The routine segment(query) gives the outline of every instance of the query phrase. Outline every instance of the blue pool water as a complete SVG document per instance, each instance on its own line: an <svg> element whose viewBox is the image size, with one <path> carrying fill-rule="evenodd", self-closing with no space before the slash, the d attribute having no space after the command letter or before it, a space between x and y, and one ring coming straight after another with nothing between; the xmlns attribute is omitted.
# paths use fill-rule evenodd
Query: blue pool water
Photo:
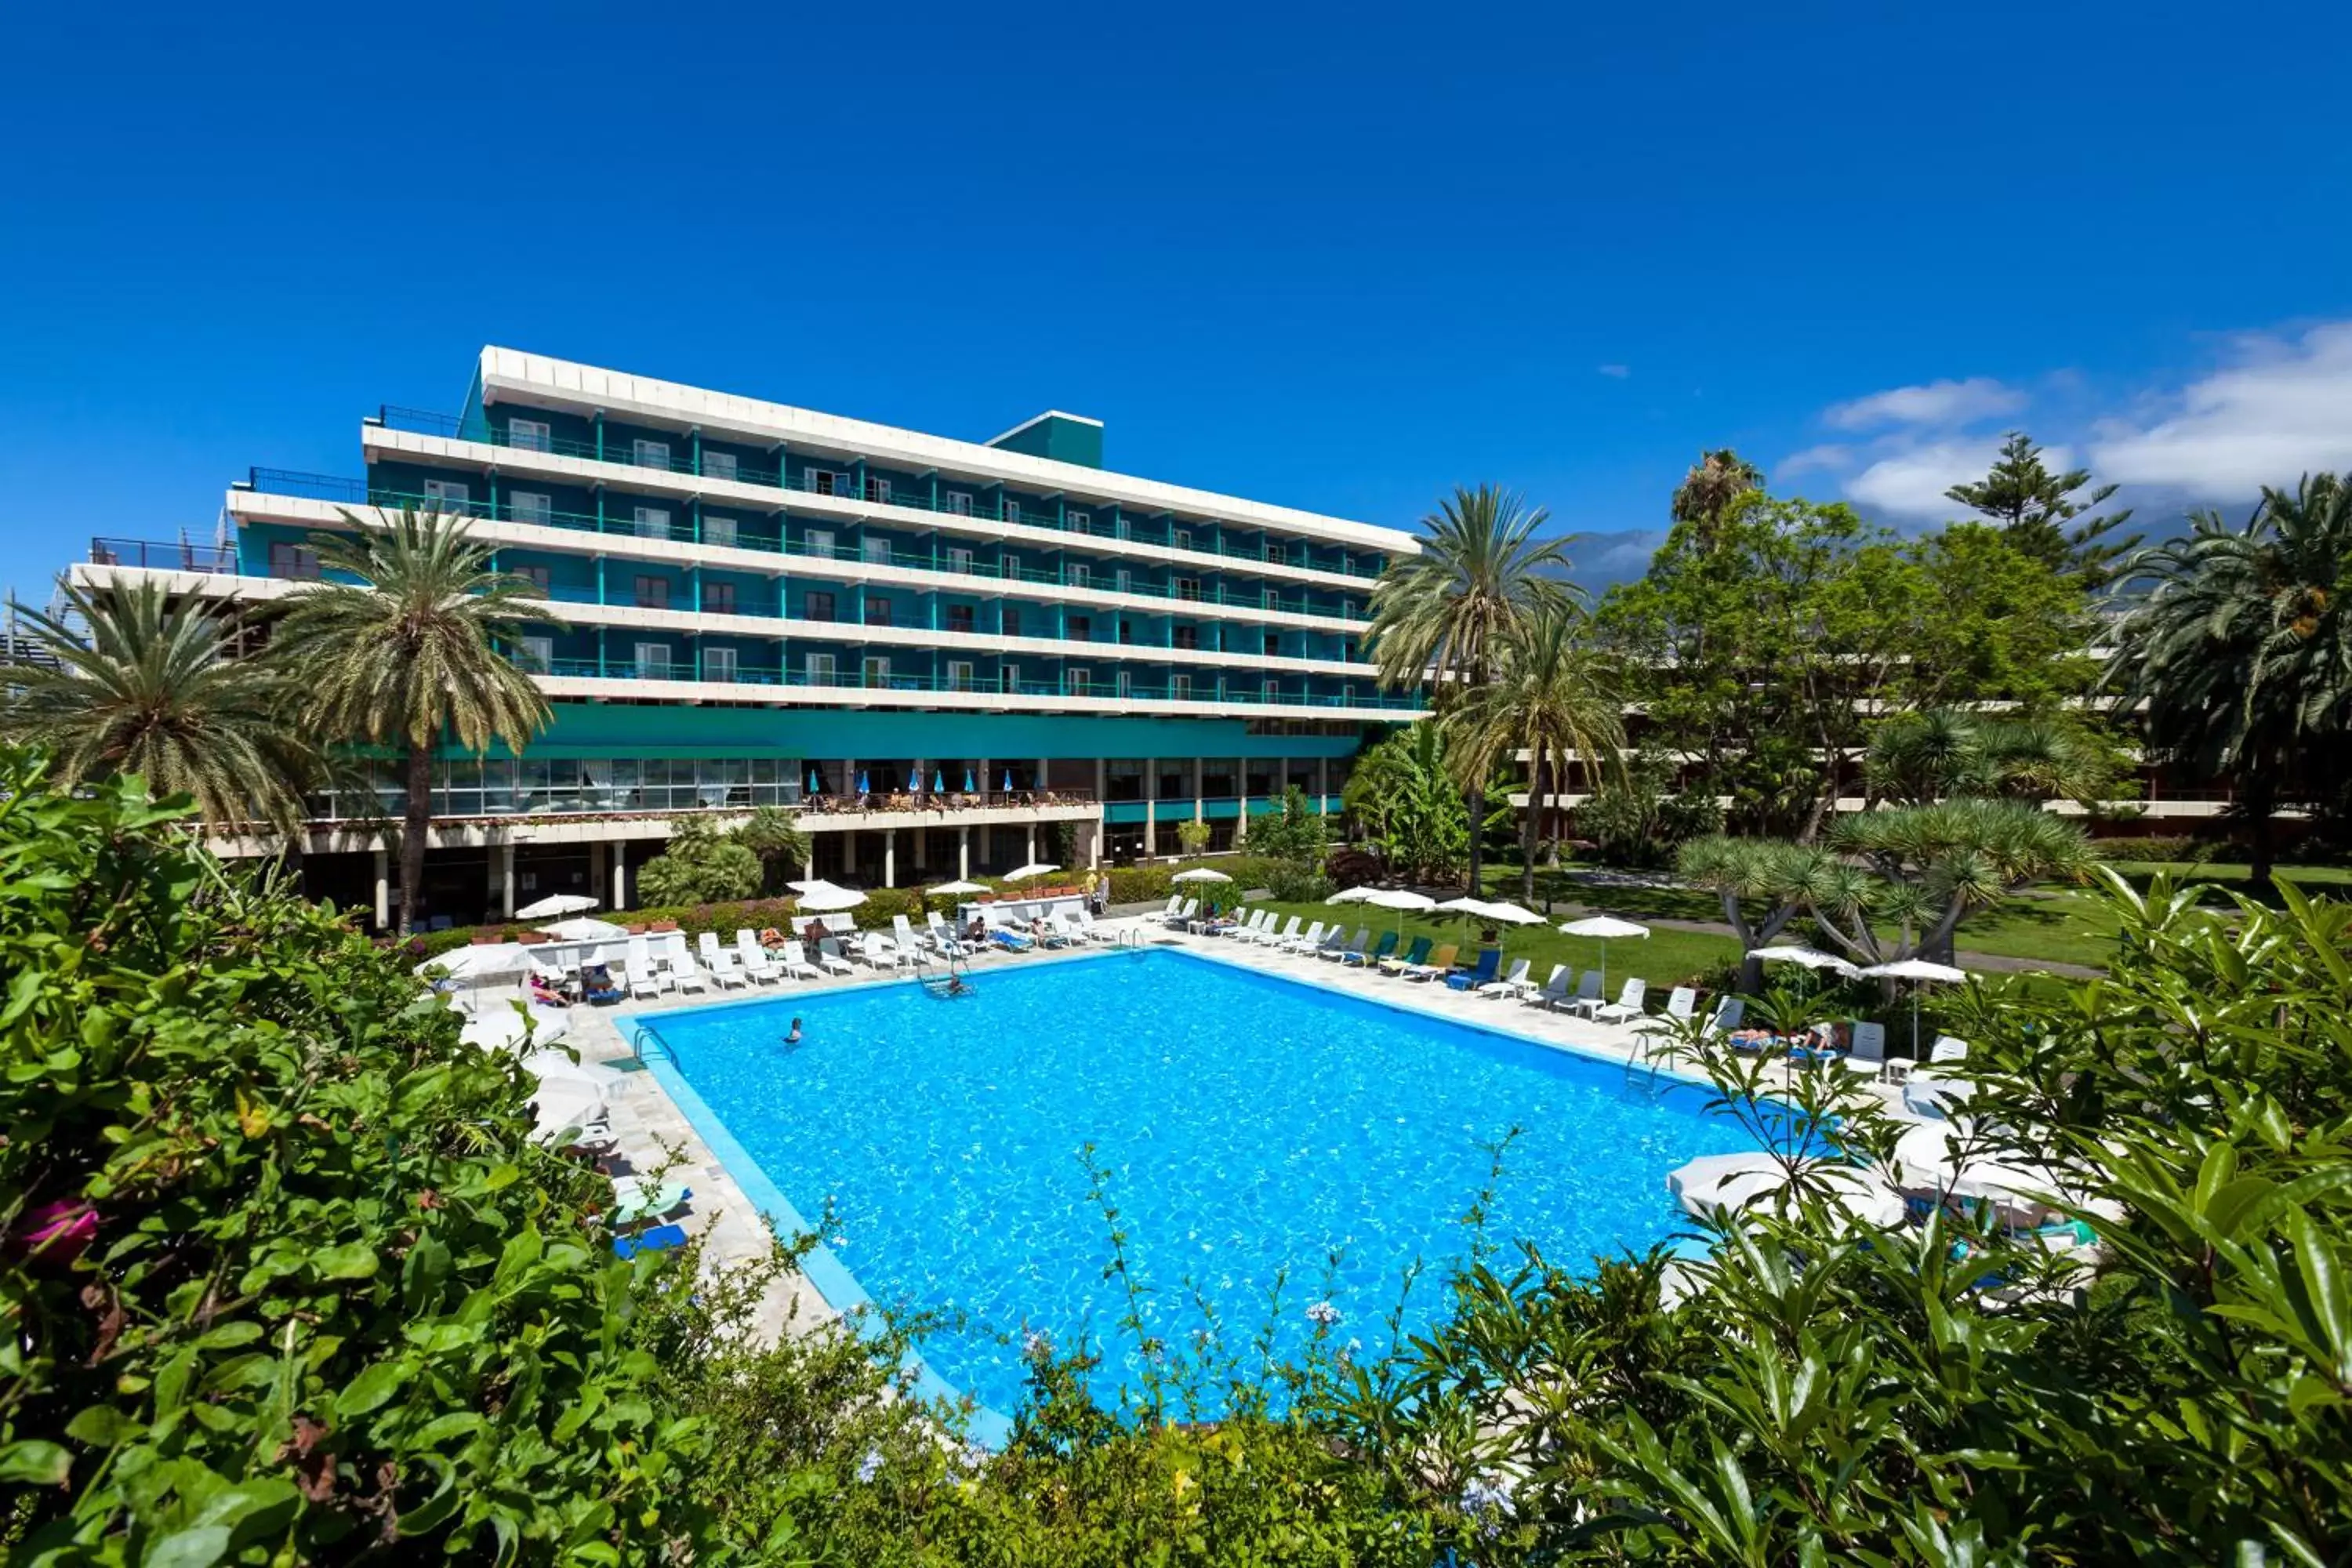
<svg viewBox="0 0 2352 1568"><path fill-rule="evenodd" d="M1678 1227L1663 1177L1690 1157L1749 1146L1738 1124L1707 1112L1705 1089L1629 1076L1622 1067L1164 950L977 973L972 995L946 1001L907 983L662 1015L649 1019L684 1081L779 1191L812 1223L830 1204L834 1253L877 1303L960 1314L964 1323L925 1342L924 1357L949 1383L1003 1413L1023 1401L1023 1338L1036 1330L1065 1349L1088 1335L1105 1351L1101 1392L1136 1382L1137 1350L1116 1333L1124 1297L1104 1277L1109 1229L1090 1200L1079 1151L1090 1143L1108 1172L1152 1332L1176 1346L1195 1343L1206 1300L1235 1351L1267 1321L1267 1293L1286 1269L1276 1348L1297 1354L1312 1331L1305 1309L1327 1296L1342 1318L1333 1335L1378 1352L1406 1268L1419 1258L1430 1270L1407 1301L1407 1327L1423 1328L1444 1309L1443 1268L1466 1253L1471 1237L1460 1220L1489 1177L1489 1144L1519 1125L1490 1212L1490 1238L1533 1240L1557 1263L1581 1269L1592 1255L1648 1247ZM1455 996L1465 1017L1507 1021L1513 1004ZM1405 983L1355 976L1369 997ZM800 1048L781 1042L793 1015L804 1023Z"/></svg>

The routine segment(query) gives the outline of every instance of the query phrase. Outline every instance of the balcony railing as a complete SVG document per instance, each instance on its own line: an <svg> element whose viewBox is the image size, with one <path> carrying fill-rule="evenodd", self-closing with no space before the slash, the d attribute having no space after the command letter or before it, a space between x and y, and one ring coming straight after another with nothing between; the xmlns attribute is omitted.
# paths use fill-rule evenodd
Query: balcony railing
<svg viewBox="0 0 2352 1568"><path fill-rule="evenodd" d="M966 576L1017 584L1034 584L1364 623L1370 618L1367 608L1344 604L1317 605L1303 595L1286 601L1275 589L1234 590L1222 584L1193 585L1129 580L1122 588L1116 576L1080 563L1081 579L1067 562L1050 568L987 562L958 547L935 548L929 552L869 551L863 542L816 544L738 525L716 534L707 520L698 540L691 518L678 519L656 531L631 518L605 517L481 499L454 500L367 485L363 480L255 468L250 481L256 490L351 505L437 510L472 517L621 538L690 543L779 554L786 558L824 559L942 575Z"/></svg>
<svg viewBox="0 0 2352 1568"><path fill-rule="evenodd" d="M90 547L90 562L95 564L214 574L235 574L238 569L235 550L193 543L143 541L94 536Z"/></svg>
<svg viewBox="0 0 2352 1568"><path fill-rule="evenodd" d="M457 416L385 405L380 411L380 424L390 429L698 477L718 479L761 487L859 500L856 479L846 475L840 489L824 489L804 472L802 484L789 484L782 472L737 464L731 472L713 470L707 455L699 468L689 440L672 440L660 461L641 454L631 438L595 443L547 436L517 440L509 430L496 424L467 429ZM1380 577L1381 568L1350 561L1294 562L1266 545L1241 545L1213 535L1208 544L1178 545L1170 529L1137 531L1131 521L1122 535L1091 517L1084 526L1070 522L1066 515L1024 509L1012 500L992 504L968 495L960 500L904 492L876 478L866 481L865 502L939 514L965 516L1175 550L1206 559L1252 561L1372 580Z"/></svg>
<svg viewBox="0 0 2352 1568"><path fill-rule="evenodd" d="M1096 683L1082 686L1058 681L992 682L853 668L831 671L738 664L698 669L688 663L608 659L556 658L542 666L519 659L525 668L554 678L762 686L805 689L1089 699L1191 701L1229 706L1307 707L1354 711L1408 712L1420 710L1419 700L1405 696L1290 693L1228 689L1221 695L1209 682L1192 686Z"/></svg>

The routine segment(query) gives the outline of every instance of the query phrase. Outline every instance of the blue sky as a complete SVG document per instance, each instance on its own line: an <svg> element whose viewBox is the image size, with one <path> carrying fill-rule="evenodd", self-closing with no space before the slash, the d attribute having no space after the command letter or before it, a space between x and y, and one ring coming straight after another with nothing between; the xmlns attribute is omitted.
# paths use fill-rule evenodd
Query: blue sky
<svg viewBox="0 0 2352 1568"><path fill-rule="evenodd" d="M1465 8L813 7L42 7L13 20L0 129L0 582L34 599L92 535L209 534L225 485L251 464L356 474L358 418L383 402L450 409L488 341L978 439L1051 405L1103 417L1114 468L1402 526L1456 481L1518 486L1580 532L1591 576L1636 572L1674 482L1703 446L1733 444L1790 490L1852 497L1902 527L1921 526L2011 423L2126 480L2148 513L2244 499L2257 478L2352 464L2352 149L2327 73L2352 38L2345 6L2045 5Z"/></svg>

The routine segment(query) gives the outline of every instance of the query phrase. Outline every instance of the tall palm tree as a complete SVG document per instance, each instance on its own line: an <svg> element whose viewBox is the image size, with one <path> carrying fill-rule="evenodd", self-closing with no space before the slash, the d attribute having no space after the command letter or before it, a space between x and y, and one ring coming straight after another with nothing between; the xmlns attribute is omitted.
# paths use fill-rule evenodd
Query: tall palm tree
<svg viewBox="0 0 2352 1568"><path fill-rule="evenodd" d="M160 582L150 579L90 589L67 581L58 585L68 610L62 618L20 610L37 654L0 670L9 736L43 749L54 777L65 784L121 774L140 775L156 796L187 794L208 827L264 823L291 834L301 821L303 791L320 777L320 758L289 718L285 687L269 660L242 656L241 626L233 610L208 606L191 595L173 599ZM78 632L67 622L76 616L87 629Z"/></svg>
<svg viewBox="0 0 2352 1568"><path fill-rule="evenodd" d="M1545 605L1570 602L1574 593L1565 575L1570 566L1567 537L1537 538L1550 516L1546 509L1527 507L1517 494L1489 485L1458 489L1422 521L1425 535L1419 553L1392 560L1373 592L1367 643L1382 685L1393 689L1433 683L1432 706L1441 713L1489 680L1503 637ZM1469 878L1474 894L1479 886L1480 840L1475 826L1483 821L1484 779L1456 752L1457 773L1474 829L1469 850Z"/></svg>
<svg viewBox="0 0 2352 1568"><path fill-rule="evenodd" d="M1496 764L1525 751L1529 758L1529 801L1522 824L1522 899L1530 901L1534 894L1534 867L1547 796L1547 773L1553 774L1553 788L1571 754L1584 761L1589 773L1621 772L1624 736L1621 707L1601 658L1581 640L1588 618L1573 603L1547 603L1503 635L1495 679L1466 694L1446 720L1480 777L1488 776Z"/></svg>
<svg viewBox="0 0 2352 1568"><path fill-rule="evenodd" d="M2252 831L2252 880L2266 885L2274 861L2273 818L2279 806L2327 788L2341 790L2352 756L2352 626L2345 608L2352 580L2352 483L2326 473L2305 476L2294 495L2268 487L2243 527L2232 528L2212 510L2192 514L2189 534L2137 554L2118 576L2148 584L2117 626L2106 679L2126 708L2142 704L2149 742L2210 777L2230 775Z"/></svg>
<svg viewBox="0 0 2352 1568"><path fill-rule="evenodd" d="M312 542L322 571L356 579L310 584L289 595L276 646L305 687L305 716L316 733L402 748L404 765L404 815L399 845L404 925L413 931L423 915L423 873L429 822L433 750L445 732L478 755L497 738L519 752L551 721L551 710L530 677L499 650L498 642L554 618L536 604L542 592L527 579L492 570L489 547L474 541L466 520L405 510L379 528L344 513L352 532L316 536Z"/></svg>
<svg viewBox="0 0 2352 1568"><path fill-rule="evenodd" d="M1673 496L1669 513L1675 521L1697 524L1703 551L1711 547L1717 525L1732 505L1747 494L1762 489L1763 474L1728 447L1703 452L1699 462L1692 466Z"/></svg>

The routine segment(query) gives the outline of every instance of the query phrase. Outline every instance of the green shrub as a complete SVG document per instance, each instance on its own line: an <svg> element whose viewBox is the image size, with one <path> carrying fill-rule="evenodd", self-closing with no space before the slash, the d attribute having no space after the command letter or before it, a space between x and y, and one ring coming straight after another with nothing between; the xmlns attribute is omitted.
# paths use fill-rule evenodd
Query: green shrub
<svg viewBox="0 0 2352 1568"><path fill-rule="evenodd" d="M751 898L761 890L763 871L762 859L752 848L722 834L703 819L682 817L672 823L672 836L664 850L645 864L638 875L642 895L654 904L702 904Z"/></svg>

